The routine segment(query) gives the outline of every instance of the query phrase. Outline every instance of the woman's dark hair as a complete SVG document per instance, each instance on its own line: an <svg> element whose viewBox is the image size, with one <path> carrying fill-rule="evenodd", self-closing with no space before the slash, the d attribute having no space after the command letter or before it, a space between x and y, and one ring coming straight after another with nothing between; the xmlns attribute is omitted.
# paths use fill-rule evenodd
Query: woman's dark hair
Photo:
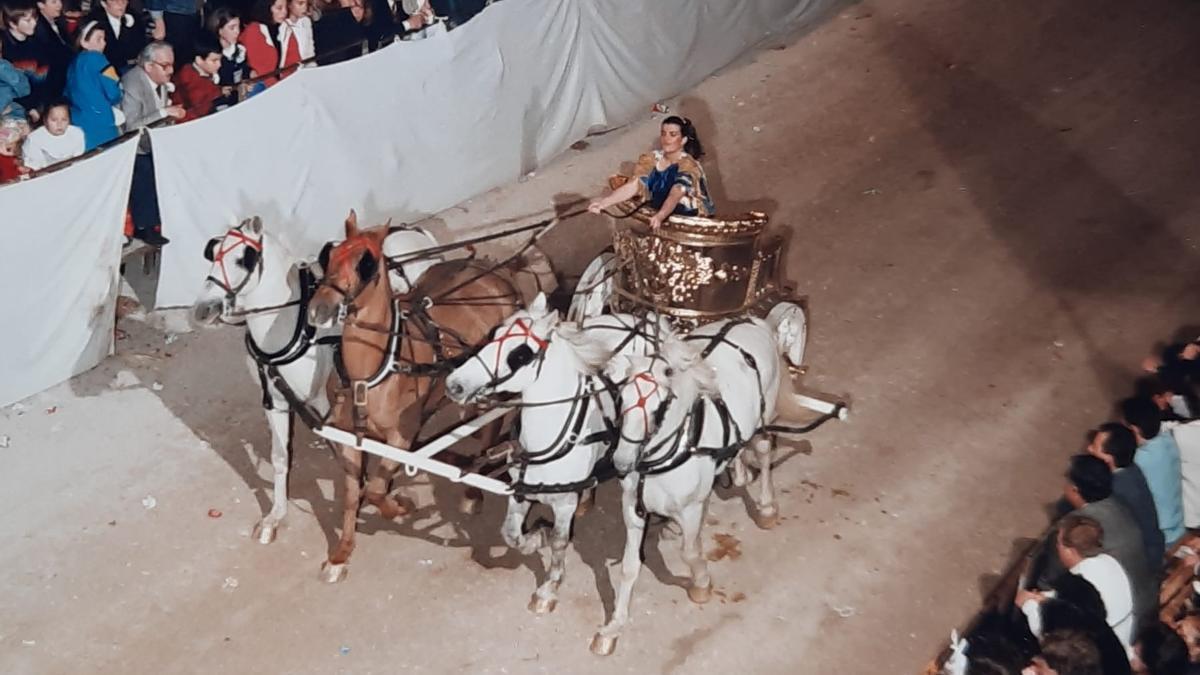
<svg viewBox="0 0 1200 675"><path fill-rule="evenodd" d="M103 31L103 27L98 20L87 20L78 30L75 37L75 46L77 51L83 51L83 42L87 41L96 31Z"/></svg>
<svg viewBox="0 0 1200 675"><path fill-rule="evenodd" d="M254 0L249 10L248 17L249 21L259 23L269 28L274 26L275 24L272 18L271 8L274 4L276 0ZM270 41L274 43L276 39L269 37ZM268 32L273 34L273 31Z"/></svg>
<svg viewBox="0 0 1200 675"><path fill-rule="evenodd" d="M236 11L228 6L218 6L208 17L206 23L206 27L215 37L219 30L234 19L241 19ZM269 4L268 6L268 17L269 15Z"/></svg>
<svg viewBox="0 0 1200 675"><path fill-rule="evenodd" d="M662 121L660 126L664 126L670 124L678 126L685 139L684 151L696 160L700 158L705 154L695 129L690 119L678 116L670 116Z"/></svg>

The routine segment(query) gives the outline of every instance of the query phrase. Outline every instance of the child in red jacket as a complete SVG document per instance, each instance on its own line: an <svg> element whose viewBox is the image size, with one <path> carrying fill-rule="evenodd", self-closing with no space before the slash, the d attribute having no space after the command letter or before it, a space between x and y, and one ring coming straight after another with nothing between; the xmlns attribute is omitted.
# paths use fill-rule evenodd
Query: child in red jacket
<svg viewBox="0 0 1200 675"><path fill-rule="evenodd" d="M185 116L179 121L186 122L210 114L214 107L215 101L223 96L219 86L219 73L222 58L221 47L214 37L205 34L197 39L192 63L184 65L175 72L174 79L175 88L174 97L185 110Z"/></svg>

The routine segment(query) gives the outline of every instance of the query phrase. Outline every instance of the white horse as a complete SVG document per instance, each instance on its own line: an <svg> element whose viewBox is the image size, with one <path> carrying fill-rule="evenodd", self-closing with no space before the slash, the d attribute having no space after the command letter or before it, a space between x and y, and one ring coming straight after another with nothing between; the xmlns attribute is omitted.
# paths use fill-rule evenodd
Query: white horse
<svg viewBox="0 0 1200 675"><path fill-rule="evenodd" d="M747 317L706 324L683 338L667 336L656 356L615 356L606 371L611 379L623 382L620 395L621 435L612 460L621 480L626 539L621 580L612 617L593 638L591 650L598 655L610 655L628 618L632 590L641 567L641 550L648 512L672 519L682 530L682 556L692 574L688 595L693 602L704 603L711 598L712 583L702 549L701 532L705 510L717 474L750 443L758 457L760 480L756 520L762 528L773 525L778 514L771 478L773 437L762 430L776 418L776 399L788 374L781 355L794 347L786 332L761 320Z"/></svg>
<svg viewBox="0 0 1200 675"><path fill-rule="evenodd" d="M591 318L581 324L561 322L558 313L548 310L545 296L540 294L527 309L516 312L493 331L493 340L446 378L447 394L458 403L484 400L498 393L520 394L519 449L510 472L516 493L509 500L501 535L508 546L527 556L546 546L547 536L544 528L527 535L523 526L533 501L548 505L554 513L553 533L549 539L551 558L547 579L536 589L528 609L539 614L553 611L565 569L565 557L572 521L583 491L595 486L597 465L611 453L616 433L615 386L596 374L614 353L646 353L653 349L665 326L629 315L607 315Z"/></svg>
<svg viewBox="0 0 1200 675"><path fill-rule="evenodd" d="M308 425L318 425L329 410L325 385L333 369L333 344L306 322L307 301L315 288L317 274L307 261L291 252L281 240L264 231L260 217L255 216L207 243L204 256L213 263L201 294L193 306L192 319L201 325L245 323L250 367L259 379L272 442L271 458L274 472L272 508L254 528L253 536L262 544L272 543L288 508L287 480L293 413L299 413ZM384 251L390 255L401 255L438 245L435 239L421 228L395 230L385 242ZM435 260L422 259L410 262L388 275L395 289L404 293Z"/></svg>

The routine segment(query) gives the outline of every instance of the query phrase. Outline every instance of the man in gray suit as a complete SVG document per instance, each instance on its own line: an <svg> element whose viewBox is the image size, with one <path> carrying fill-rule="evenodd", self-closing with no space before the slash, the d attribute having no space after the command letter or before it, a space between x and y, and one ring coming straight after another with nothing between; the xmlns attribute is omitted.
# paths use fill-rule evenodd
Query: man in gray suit
<svg viewBox="0 0 1200 675"><path fill-rule="evenodd" d="M174 69L174 56L172 47L168 43L155 41L147 45L138 56L137 66L128 71L121 79L123 94L121 109L126 119L124 125L126 132L142 128L166 117L180 119L186 114L182 106L172 104L170 100L170 82ZM159 212L149 136L144 134L139 141L138 153L135 162L129 205L134 227L134 236L153 246L161 246L170 242L161 233L161 218Z"/></svg>
<svg viewBox="0 0 1200 675"><path fill-rule="evenodd" d="M1082 454L1072 457L1063 496L1075 509L1072 514L1090 517L1100 523L1103 530L1103 551L1116 559L1128 577L1133 597L1134 614L1140 627L1152 619L1158 608L1158 588L1157 577L1145 556L1142 534L1137 523L1121 501L1112 496L1112 472L1103 460L1088 454ZM1041 579L1051 581L1065 571L1055 555L1049 555Z"/></svg>

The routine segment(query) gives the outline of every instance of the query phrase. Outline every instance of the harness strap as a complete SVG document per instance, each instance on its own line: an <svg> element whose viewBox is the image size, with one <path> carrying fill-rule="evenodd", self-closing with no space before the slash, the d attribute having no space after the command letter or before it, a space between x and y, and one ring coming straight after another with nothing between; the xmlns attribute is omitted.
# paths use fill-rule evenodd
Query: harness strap
<svg viewBox="0 0 1200 675"><path fill-rule="evenodd" d="M259 378L260 386L262 393L262 405L265 410L270 411L274 410L273 398L270 394L266 369L263 363L256 360L256 368ZM249 333L247 332L247 339L249 339Z"/></svg>
<svg viewBox="0 0 1200 675"><path fill-rule="evenodd" d="M305 320L309 303L317 285L316 277L309 267L304 266L300 268L300 297L296 323L291 337L285 346L273 352L265 352L255 343L249 331L246 332L246 347L251 356L260 366L265 365L280 366L289 364L304 356L310 348L316 329Z"/></svg>
<svg viewBox="0 0 1200 675"><path fill-rule="evenodd" d="M602 415L605 428L579 438L579 434L587 417L588 404L593 397L601 393L607 393L617 402L619 394L615 384L607 376L595 375L584 379L577 391L571 414L576 416L570 423L571 432L565 433L568 425L564 424L563 430L555 441L543 453L548 452L566 438L570 442L564 444L549 458L533 460L526 457L520 459L517 478L512 485L514 498L519 502L529 495L542 494L558 494L583 491L617 475L612 459L619 436L619 430L613 421ZM601 443L605 443L605 452L593 468L591 475L581 481L553 484L530 484L525 481L526 470L530 465L548 463L564 457L577 446ZM514 436L519 435L521 417L519 415L513 427ZM599 380L603 389L597 390L594 383ZM579 395L585 383L587 391Z"/></svg>

